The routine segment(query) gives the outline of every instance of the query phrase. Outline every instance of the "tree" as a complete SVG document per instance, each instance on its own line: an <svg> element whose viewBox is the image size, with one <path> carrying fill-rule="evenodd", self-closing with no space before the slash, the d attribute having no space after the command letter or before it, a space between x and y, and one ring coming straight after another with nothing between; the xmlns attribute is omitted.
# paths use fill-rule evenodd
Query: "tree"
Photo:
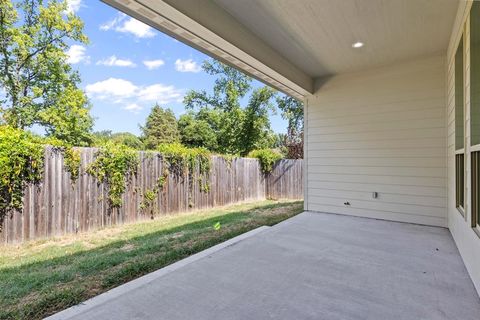
<svg viewBox="0 0 480 320"><path fill-rule="evenodd" d="M140 128L143 132L143 138L146 149L155 149L159 144L179 142L180 138L176 117L171 109L164 109L157 104L152 109L146 120L145 126Z"/></svg>
<svg viewBox="0 0 480 320"><path fill-rule="evenodd" d="M251 96L248 104L245 110L245 116L241 132L241 146L243 150L243 154L246 154L252 150L268 148L274 144L275 140L275 136L272 130L270 130L269 111L274 111L275 107L272 103L272 99L276 93L274 89L265 86L254 91Z"/></svg>
<svg viewBox="0 0 480 320"><path fill-rule="evenodd" d="M299 159L303 158L303 134L304 128L303 124L304 122L303 103L292 97L284 95L286 96L281 96L276 99L278 107L281 111L282 117L288 121L287 135L285 137L284 144L287 149L287 158L294 159Z"/></svg>
<svg viewBox="0 0 480 320"><path fill-rule="evenodd" d="M195 113L191 112L183 115L179 118L178 123L181 139L182 144L189 147L203 147L213 151L217 151L218 147L217 137L215 132L210 123L206 120L197 118Z"/></svg>
<svg viewBox="0 0 480 320"><path fill-rule="evenodd" d="M122 132L114 133L110 130L102 130L104 131L93 132L93 144L96 146L104 146L111 142L118 145L122 145L138 150L143 150L144 146L140 138L133 134L129 132Z"/></svg>
<svg viewBox="0 0 480 320"><path fill-rule="evenodd" d="M218 147L217 152L246 155L254 149L267 147L274 142L274 136L270 127L269 112L274 110L271 102L276 93L273 89L266 87L251 89L252 78L235 69L220 62L207 60L203 63L202 67L205 72L216 77L213 92L209 94L205 91L189 91L183 100L187 108L191 111L194 119L204 119L216 136ZM241 101L249 95L248 103L245 107L241 107Z"/></svg>
<svg viewBox="0 0 480 320"><path fill-rule="evenodd" d="M92 142L92 138L91 132L93 125L93 120L89 113L90 109L86 97L81 90L68 86L65 90L58 98L57 102L38 112L38 119L37 123L43 126L46 130L47 136L55 138L74 146L89 146Z"/></svg>
<svg viewBox="0 0 480 320"><path fill-rule="evenodd" d="M304 116L303 107L303 103L295 98L287 95L285 95L276 97L277 106L281 110L283 118L288 121L288 128L297 131L303 131L303 122Z"/></svg>
<svg viewBox="0 0 480 320"><path fill-rule="evenodd" d="M36 125L45 126L48 135L66 140L66 142L78 144L87 144L90 138L88 134L93 124L85 94L78 88L79 76L67 62L67 42L76 41L87 44L88 39L83 33L83 22L73 13L66 13L67 5L65 1L52 0L47 2L42 0L24 0L16 2L0 0L0 91L5 91L0 104L0 121L13 127L23 129Z"/></svg>
<svg viewBox="0 0 480 320"><path fill-rule="evenodd" d="M115 133L111 135L111 141L117 144L121 144L136 150L141 150L145 147L144 146L140 138L133 134L129 132L118 132L120 133Z"/></svg>
<svg viewBox="0 0 480 320"><path fill-rule="evenodd" d="M103 130L101 131L93 132L92 137L93 135L93 145L96 146L102 146L106 144L107 142L111 140L112 134L113 134L111 130Z"/></svg>

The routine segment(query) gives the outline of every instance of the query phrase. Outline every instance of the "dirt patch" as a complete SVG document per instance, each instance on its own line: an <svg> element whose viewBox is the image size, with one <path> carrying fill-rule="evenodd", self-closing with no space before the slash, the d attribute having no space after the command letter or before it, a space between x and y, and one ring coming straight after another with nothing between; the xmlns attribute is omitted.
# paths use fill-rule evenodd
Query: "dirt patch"
<svg viewBox="0 0 480 320"><path fill-rule="evenodd" d="M122 247L119 249L122 251L128 252L134 249L135 249L135 245L130 243L126 244Z"/></svg>
<svg viewBox="0 0 480 320"><path fill-rule="evenodd" d="M185 232L181 231L182 232L177 232L169 236L170 239L175 239L183 237L185 234Z"/></svg>

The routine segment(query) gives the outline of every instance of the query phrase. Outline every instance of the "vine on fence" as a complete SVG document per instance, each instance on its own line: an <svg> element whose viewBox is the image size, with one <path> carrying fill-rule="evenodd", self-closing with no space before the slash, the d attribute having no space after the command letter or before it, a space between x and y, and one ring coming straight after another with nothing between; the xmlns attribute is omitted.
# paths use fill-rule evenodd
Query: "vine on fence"
<svg viewBox="0 0 480 320"><path fill-rule="evenodd" d="M151 189L147 189L143 195L143 199L140 205L140 209L141 209L150 213L152 220L154 216L153 202L157 197L159 193L163 191L165 187L168 180L168 171L164 165L162 174L157 180L155 186Z"/></svg>
<svg viewBox="0 0 480 320"><path fill-rule="evenodd" d="M161 154L164 160L168 166L168 170L177 177L188 177L189 197L188 205L192 208L193 204L191 198L194 184L196 167L198 170L198 180L200 191L206 193L210 191L209 179L211 166L211 154L206 148L188 148L179 143L173 143L171 144L161 144L156 148Z"/></svg>
<svg viewBox="0 0 480 320"><path fill-rule="evenodd" d="M80 151L76 149L70 145L60 140L52 138L48 138L44 139L44 143L53 146L54 150L61 152L63 156L64 160L64 166L66 171L70 173L70 177L73 184L78 179L80 171L81 158L80 157Z"/></svg>
<svg viewBox="0 0 480 320"><path fill-rule="evenodd" d="M22 209L24 191L26 186L31 183L39 183L42 177L44 160L44 149L46 144L52 145L54 149L62 151L65 169L69 172L73 183L79 177L80 169L80 151L58 140L41 138L26 131L5 126L0 126L0 229L7 213ZM144 210L149 210L153 218L153 203L160 192L164 190L169 174L183 178L188 177L190 196L196 179L199 185L200 191L206 193L210 191L209 181L212 162L212 154L205 148L188 148L178 143L172 144L162 144L158 146L157 150L164 161L162 175L158 178L154 187L144 192L140 208ZM131 177L136 174L139 162L139 152L122 144L107 143L96 152L94 162L87 167L85 172L97 178L99 183L106 183L110 208L117 208L122 206L122 196ZM272 171L274 163L282 158L280 154L269 149L251 151L248 156L259 159L263 173L268 173ZM220 155L230 167L235 156L227 155ZM151 152L146 154L147 158L152 157L156 154Z"/></svg>
<svg viewBox="0 0 480 320"><path fill-rule="evenodd" d="M274 164L281 159L282 159L282 155L275 151L270 149L258 149L260 150L255 150L251 151L248 155L248 157L252 158L256 158L259 160L262 172L266 174L271 172L273 169Z"/></svg>
<svg viewBox="0 0 480 320"><path fill-rule="evenodd" d="M118 208L122 206L122 196L126 189L126 185L131 177L136 174L139 161L139 156L137 151L124 145L117 145L113 143L107 143L104 147L100 148L96 153L94 162L87 167L87 173L97 178L100 183L106 183L108 191L108 198L111 208Z"/></svg>
<svg viewBox="0 0 480 320"><path fill-rule="evenodd" d="M28 132L6 126L0 126L0 231L4 220L8 213L17 210L21 210L23 206L23 198L25 187L30 183L38 183L42 178L44 155L44 148L41 142L41 139Z"/></svg>
<svg viewBox="0 0 480 320"><path fill-rule="evenodd" d="M209 192L210 188L209 183L209 178L211 166L211 154L207 149L201 148L188 148L179 143L175 143L171 144L160 144L157 149L161 154L167 165L170 172L178 177L183 177L188 176L190 191L193 187L195 170L198 168L199 176L198 180L201 192Z"/></svg>
<svg viewBox="0 0 480 320"><path fill-rule="evenodd" d="M79 150L75 150L75 149L71 147L67 147L63 149L64 163L64 165L66 169L70 174L70 175L72 182L74 182L78 179L80 171L80 165L81 161L80 154Z"/></svg>
<svg viewBox="0 0 480 320"><path fill-rule="evenodd" d="M226 164L228 169L231 169L231 166L234 159L240 157L237 155L230 155L226 154L224 155L219 155L219 157L220 157L224 160Z"/></svg>

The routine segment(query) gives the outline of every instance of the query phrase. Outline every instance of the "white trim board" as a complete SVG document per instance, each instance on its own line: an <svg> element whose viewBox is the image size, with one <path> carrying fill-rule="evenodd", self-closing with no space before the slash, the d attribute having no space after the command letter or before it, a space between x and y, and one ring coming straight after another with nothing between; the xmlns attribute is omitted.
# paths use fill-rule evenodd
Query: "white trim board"
<svg viewBox="0 0 480 320"><path fill-rule="evenodd" d="M271 61L261 61L241 48L234 45L229 41L219 36L215 30L211 30L177 9L166 1L158 0L153 1L149 0L101 0L113 7L201 51L225 63L235 67L255 78L283 92L301 100L313 91L313 79L295 67L293 65L264 44L252 34L249 34L247 30L242 29L241 25L231 26L232 32L241 32L243 37L248 36L248 40L257 42L257 50L266 50ZM209 9L216 10L213 3L205 2L198 3L192 2L191 7L192 13L196 10L205 11ZM216 19L220 19L221 11L215 11ZM275 67L269 66L276 60Z"/></svg>

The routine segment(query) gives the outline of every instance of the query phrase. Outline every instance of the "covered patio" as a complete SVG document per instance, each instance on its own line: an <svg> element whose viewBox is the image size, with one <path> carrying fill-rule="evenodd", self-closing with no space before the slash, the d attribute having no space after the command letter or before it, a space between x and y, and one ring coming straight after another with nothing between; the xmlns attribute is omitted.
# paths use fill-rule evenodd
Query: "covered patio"
<svg viewBox="0 0 480 320"><path fill-rule="evenodd" d="M203 257L181 267L158 271L140 285L128 284L82 307L72 309L53 319L133 319L423 319L478 319L480 315L480 204L480 2L441 0L344 0L299 1L279 0L103 0L108 4L304 102L305 126L304 138L305 212L299 216L220 250L204 253Z"/></svg>
<svg viewBox="0 0 480 320"><path fill-rule="evenodd" d="M196 319L200 320L217 319L415 319L477 319L480 312L480 301L448 229L331 214L306 212L270 228L257 229L247 234L126 284L49 318L50 320L79 319L129 320L134 319Z"/></svg>

